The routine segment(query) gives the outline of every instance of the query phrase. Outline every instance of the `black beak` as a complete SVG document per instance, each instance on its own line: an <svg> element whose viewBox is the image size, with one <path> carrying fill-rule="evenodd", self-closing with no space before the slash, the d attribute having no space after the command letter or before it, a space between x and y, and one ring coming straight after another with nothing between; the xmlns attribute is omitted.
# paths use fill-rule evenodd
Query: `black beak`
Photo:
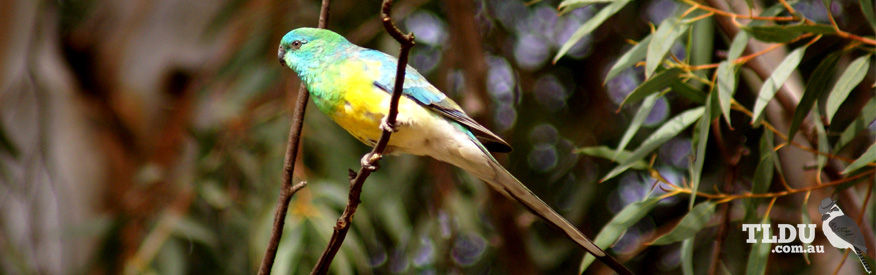
<svg viewBox="0 0 876 275"><path fill-rule="evenodd" d="M285 48L281 46L278 50L278 58L281 65L286 65L285 62L284 57L286 52Z"/></svg>
<svg viewBox="0 0 876 275"><path fill-rule="evenodd" d="M826 220L830 215L827 213L826 213L822 215L822 221Z"/></svg>

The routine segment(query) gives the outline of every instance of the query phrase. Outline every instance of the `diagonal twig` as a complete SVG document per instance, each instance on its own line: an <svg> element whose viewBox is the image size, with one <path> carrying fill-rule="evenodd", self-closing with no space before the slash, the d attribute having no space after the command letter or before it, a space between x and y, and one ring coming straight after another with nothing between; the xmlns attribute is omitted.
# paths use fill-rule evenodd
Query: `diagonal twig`
<svg viewBox="0 0 876 275"><path fill-rule="evenodd" d="M392 4L392 0L384 0L382 5L381 14L382 23L389 34L400 43L401 47L398 59L395 81L388 114L385 121L389 129L384 129L380 138L372 150L364 157L368 161L361 166L357 174L351 171L350 189L347 206L334 227L334 231L327 247L319 259L311 274L326 274L333 259L343 242L349 229L354 214L360 202L360 196L363 185L368 176L377 169L376 165L386 148L392 133L391 129L395 125L398 112L398 104L401 96L408 56L410 48L414 46L414 34L405 35L393 24L390 15Z"/></svg>
<svg viewBox="0 0 876 275"><path fill-rule="evenodd" d="M299 88L298 94L290 128L284 162L283 184L275 213L271 236L260 266L258 273L260 275L265 275L269 274L272 268L282 234L289 203L292 197L295 193L307 184L303 181L294 185L292 184L294 168L300 142L302 125L307 104L309 98L309 94L303 82ZM329 6L330 0L322 0L321 8L318 25L319 28L325 28L327 24L329 16Z"/></svg>

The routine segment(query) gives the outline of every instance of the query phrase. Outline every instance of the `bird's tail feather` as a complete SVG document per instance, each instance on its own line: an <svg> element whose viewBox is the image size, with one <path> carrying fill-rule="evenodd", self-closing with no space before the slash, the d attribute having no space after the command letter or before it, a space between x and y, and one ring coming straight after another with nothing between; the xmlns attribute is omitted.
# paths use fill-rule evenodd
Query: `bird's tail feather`
<svg viewBox="0 0 876 275"><path fill-rule="evenodd" d="M488 183L491 187L522 204L534 214L549 222L563 231L566 235L577 243L602 262L608 265L618 272L622 274L629 271L622 265L596 245L572 224L560 215L538 197L497 162L493 159L489 162L491 173L478 173L480 178Z"/></svg>
<svg viewBox="0 0 876 275"><path fill-rule="evenodd" d="M862 250L856 248L852 248L853 250L856 254L861 262L864 269L868 274L872 273L872 270L868 262L864 259L864 255Z"/></svg>

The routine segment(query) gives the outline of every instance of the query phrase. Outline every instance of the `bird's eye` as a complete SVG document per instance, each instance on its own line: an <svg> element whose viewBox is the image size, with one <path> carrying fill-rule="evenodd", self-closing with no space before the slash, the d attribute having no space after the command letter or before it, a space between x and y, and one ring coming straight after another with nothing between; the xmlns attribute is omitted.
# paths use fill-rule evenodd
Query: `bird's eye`
<svg viewBox="0 0 876 275"><path fill-rule="evenodd" d="M299 49L303 43L299 40L296 40L291 43L291 47L294 49Z"/></svg>

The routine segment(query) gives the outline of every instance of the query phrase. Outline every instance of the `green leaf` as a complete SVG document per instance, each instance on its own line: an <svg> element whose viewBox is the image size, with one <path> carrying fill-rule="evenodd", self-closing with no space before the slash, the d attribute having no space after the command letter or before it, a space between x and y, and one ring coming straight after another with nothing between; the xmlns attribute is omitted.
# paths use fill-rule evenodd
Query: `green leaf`
<svg viewBox="0 0 876 275"><path fill-rule="evenodd" d="M651 243L650 245L664 245L677 242L694 237L696 233L703 229L714 214L716 204L711 201L706 201L698 204L684 216L680 222L668 233L660 237Z"/></svg>
<svg viewBox="0 0 876 275"><path fill-rule="evenodd" d="M658 98L658 94L654 93L645 98L645 99L634 116L623 136L620 142L612 159L616 159L617 155L626 148L626 146L633 137L650 113Z"/></svg>
<svg viewBox="0 0 876 275"><path fill-rule="evenodd" d="M704 104L706 98L704 94L699 90L683 82L679 79L677 79L670 84L671 90L688 99L696 103L700 104Z"/></svg>
<svg viewBox="0 0 876 275"><path fill-rule="evenodd" d="M659 91L668 86L677 79L682 70L678 68L673 68L658 73L641 84L623 99L620 105L622 106L625 104L635 102L642 99L651 94Z"/></svg>
<svg viewBox="0 0 876 275"><path fill-rule="evenodd" d="M691 171L691 189L697 192L700 182L701 182L702 170L705 158L710 124L712 115L711 114L715 100L714 94L710 94L708 97L705 109L704 114L700 119L699 123L696 128L695 134L698 138L695 138L696 150L694 165L690 167ZM696 198L696 192L690 192L689 208L692 207Z"/></svg>
<svg viewBox="0 0 876 275"><path fill-rule="evenodd" d="M872 0L859 0L859 4L864 15L866 19L874 30L875 32L876 30L876 15L874 15L874 11L873 2Z"/></svg>
<svg viewBox="0 0 876 275"><path fill-rule="evenodd" d="M299 222L294 224L287 224L283 235L288 237L281 238L276 257L283 260L276 262L271 271L272 274L292 274L295 267L299 266L302 256L305 252L303 248L305 243L304 239L306 234L303 226L300 225L303 224Z"/></svg>
<svg viewBox="0 0 876 275"><path fill-rule="evenodd" d="M634 65L639 61L645 58L647 47L651 39L651 35L649 34L635 45L618 59L609 71L606 76L604 82L605 83L612 79L622 72L626 69Z"/></svg>
<svg viewBox="0 0 876 275"><path fill-rule="evenodd" d="M853 88L857 86L864 78L870 67L870 59L871 55L866 55L858 58L851 63L842 74L830 92L826 106L826 112L828 123L828 125L842 104L851 92Z"/></svg>
<svg viewBox="0 0 876 275"><path fill-rule="evenodd" d="M777 91L784 83L795 69L800 62L806 50L807 46L802 46L789 53L787 57L782 61L764 83L759 91L753 111L752 124L756 124L760 121L762 113L767 104L775 95Z"/></svg>
<svg viewBox="0 0 876 275"><path fill-rule="evenodd" d="M809 198L806 198L803 202L800 209L801 211L801 223L804 224L812 224L811 218L810 217L808 213L808 202ZM804 249L803 256L805 260L805 261L809 262L809 254L806 249ZM804 246L811 244L812 243L806 243L801 240L801 242Z"/></svg>
<svg viewBox="0 0 876 275"><path fill-rule="evenodd" d="M603 23L608 18L616 13L632 0L619 0L613 2L605 7L576 30L569 39L563 44L552 62L555 63L577 43L581 39L586 35L590 33Z"/></svg>
<svg viewBox="0 0 876 275"><path fill-rule="evenodd" d="M615 0L564 0L559 4L558 9L560 13L564 13L578 8L584 7L588 5L594 4L603 3L615 2Z"/></svg>
<svg viewBox="0 0 876 275"><path fill-rule="evenodd" d="M703 115L704 107L698 107L684 112L667 121L650 136L624 161L618 166L611 170L601 181L605 181L618 175L628 169L637 161L643 158L652 151L667 141L676 136L683 130Z"/></svg>
<svg viewBox="0 0 876 275"><path fill-rule="evenodd" d="M690 238L683 241L681 247L680 251L681 257L680 255L681 260L682 272L683 275L694 275L693 262L694 238Z"/></svg>
<svg viewBox="0 0 876 275"><path fill-rule="evenodd" d="M839 139L834 145L834 153L838 153L842 149L857 136L857 134L866 129L871 122L876 118L876 97L872 97L865 105L856 119L849 125L845 129L841 134Z"/></svg>
<svg viewBox="0 0 876 275"><path fill-rule="evenodd" d="M587 147L579 148L574 151L575 153L584 154L590 156L602 158L610 160L619 163L625 162L632 154L630 151L622 150L618 153L617 151L606 146L596 146L594 147ZM639 160L634 162L631 168L640 170L643 169L647 169L648 163L643 160Z"/></svg>
<svg viewBox="0 0 876 275"><path fill-rule="evenodd" d="M691 65L703 65L711 63L714 55L714 34L716 30L713 18L705 18L692 23L691 22L690 30L688 33L688 38L685 42L686 46L686 57ZM705 70L695 70L691 72L697 76L703 78L708 78L707 71ZM701 82L692 82L692 84L703 85Z"/></svg>
<svg viewBox="0 0 876 275"><path fill-rule="evenodd" d="M187 264L189 263L186 259L187 256L183 247L178 240L173 239L169 239L163 243L154 261L155 270L158 274L177 275L181 275L186 274Z"/></svg>
<svg viewBox="0 0 876 275"><path fill-rule="evenodd" d="M646 78L650 78L662 61L677 39L689 29L689 24L681 23L677 17L671 17L664 20L658 27L652 39L648 45L646 60L646 65L645 72Z"/></svg>
<svg viewBox="0 0 876 275"><path fill-rule="evenodd" d="M748 34L744 32L738 32L732 42L728 54L727 60L720 63L717 72L718 95L720 108L728 125L731 125L730 112L733 95L735 92L737 79L736 78L736 66L734 61L739 58L746 48L749 38Z"/></svg>
<svg viewBox="0 0 876 275"><path fill-rule="evenodd" d="M732 62L740 57L746 48L749 40L749 35L745 32L738 32L731 43L730 47L728 51L728 56L727 60Z"/></svg>
<svg viewBox="0 0 876 275"><path fill-rule="evenodd" d="M724 61L719 64L717 71L718 96L721 110L724 117L728 125L730 125L730 114L732 98L736 87L736 79L735 66L731 63L727 61Z"/></svg>
<svg viewBox="0 0 876 275"><path fill-rule="evenodd" d="M594 239L594 244L602 248L608 248L617 241L628 228L636 223L640 220L657 205L659 198L655 197L651 197L640 201L632 203L626 206L617 214L603 227ZM579 269L579 273L583 272L595 259L591 254L586 252Z"/></svg>
<svg viewBox="0 0 876 275"><path fill-rule="evenodd" d="M804 33L825 34L831 34L835 33L835 29L829 25L816 24L812 25L802 24L797 24L793 25L779 25L757 26L742 26L741 29L742 29L756 39L762 41L767 42L786 43L796 38Z"/></svg>
<svg viewBox="0 0 876 275"><path fill-rule="evenodd" d="M772 183L775 169L773 146L773 141L774 137L772 132L765 130L760 140L759 144L760 160L755 170L752 182L751 193L756 194L763 193L767 191ZM763 199L752 198L744 199L744 203L745 214L743 219L744 223L754 223L757 219L757 204Z"/></svg>
<svg viewBox="0 0 876 275"><path fill-rule="evenodd" d="M771 247L771 243L759 242L751 246L751 251L750 251L746 268L746 274L765 274L767 262L769 255ZM763 239L764 232L761 230L756 233L757 239ZM765 216L761 223L765 224L769 224L769 218Z"/></svg>
<svg viewBox="0 0 876 275"><path fill-rule="evenodd" d="M208 227L190 218L192 217L182 217L173 224L174 230L174 234L184 239L196 241L208 246L217 246L217 238L214 233L215 232Z"/></svg>
<svg viewBox="0 0 876 275"><path fill-rule="evenodd" d="M864 153L841 172L843 174L848 174L866 166L870 163L876 160L876 143L873 143Z"/></svg>
<svg viewBox="0 0 876 275"><path fill-rule="evenodd" d="M831 82L835 69L836 65L841 54L839 50L825 57L822 61L815 69L807 82L804 93L795 110L788 134L789 139L793 139L800 125L811 109L817 99L821 98L822 94L826 91ZM820 118L815 118L815 120L820 120Z"/></svg>
<svg viewBox="0 0 876 275"><path fill-rule="evenodd" d="M821 120L822 119L814 119L815 128L818 140L817 139L818 149L819 152L830 152L830 150L826 133L825 128ZM817 161L817 174L820 175L827 161L827 156L818 153L816 157ZM818 109L819 108L815 108L814 113L815 118L820 117L820 113Z"/></svg>

